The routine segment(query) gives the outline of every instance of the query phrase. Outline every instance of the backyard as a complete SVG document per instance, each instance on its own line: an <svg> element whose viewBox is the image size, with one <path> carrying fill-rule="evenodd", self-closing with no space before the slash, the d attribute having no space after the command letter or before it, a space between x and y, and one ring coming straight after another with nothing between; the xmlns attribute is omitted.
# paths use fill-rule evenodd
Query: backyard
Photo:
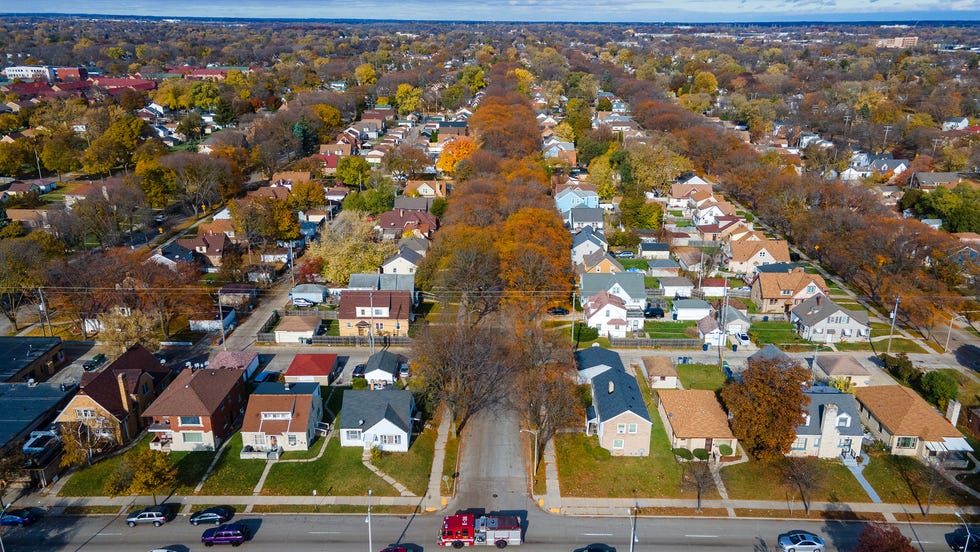
<svg viewBox="0 0 980 552"><path fill-rule="evenodd" d="M754 322L751 326L749 333L752 341L760 345L769 344L807 344L808 342L799 336L790 322L774 321L768 321L764 322Z"/></svg>
<svg viewBox="0 0 980 552"><path fill-rule="evenodd" d="M648 320L644 322L644 330L651 339L688 339L697 337L696 323L692 321L660 321Z"/></svg>
<svg viewBox="0 0 980 552"><path fill-rule="evenodd" d="M679 378L684 389L697 389L717 391L723 387L725 383L725 377L721 369L716 365L694 364L678 364L676 367Z"/></svg>

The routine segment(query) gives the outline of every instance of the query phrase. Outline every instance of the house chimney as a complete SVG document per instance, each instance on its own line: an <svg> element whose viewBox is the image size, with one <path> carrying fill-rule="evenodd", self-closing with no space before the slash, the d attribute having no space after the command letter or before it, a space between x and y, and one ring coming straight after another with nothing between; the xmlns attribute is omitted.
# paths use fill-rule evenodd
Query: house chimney
<svg viewBox="0 0 980 552"><path fill-rule="evenodd" d="M814 296L815 298L815 303L818 307L821 303L821 296L822 295L818 294Z"/></svg>
<svg viewBox="0 0 980 552"><path fill-rule="evenodd" d="M117 379L118 387L123 408L126 412L130 412L130 398L126 389L125 373L117 373Z"/></svg>
<svg viewBox="0 0 980 552"><path fill-rule="evenodd" d="M961 403L956 400L950 400L948 404L945 417L949 421L951 425L956 426L961 409Z"/></svg>
<svg viewBox="0 0 980 552"><path fill-rule="evenodd" d="M614 393L615 389L615 386L613 381L609 381L608 384L608 394L610 394Z"/></svg>

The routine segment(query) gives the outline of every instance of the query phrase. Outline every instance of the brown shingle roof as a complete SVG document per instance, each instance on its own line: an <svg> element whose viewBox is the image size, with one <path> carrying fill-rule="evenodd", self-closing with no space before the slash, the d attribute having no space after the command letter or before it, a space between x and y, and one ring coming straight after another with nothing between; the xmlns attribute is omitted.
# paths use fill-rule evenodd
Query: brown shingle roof
<svg viewBox="0 0 980 552"><path fill-rule="evenodd" d="M783 240L762 240L756 241L748 240L739 240L731 243L732 257L735 262L744 262L754 257L760 250L765 249L774 262L789 262L790 260L787 241Z"/></svg>
<svg viewBox="0 0 980 552"><path fill-rule="evenodd" d="M730 439L734 438L728 423L728 419L718 402L713 391L707 390L657 390L658 395L665 411L668 415L670 424L676 437L684 439L691 438L713 438Z"/></svg>
<svg viewBox="0 0 980 552"><path fill-rule="evenodd" d="M296 332L313 331L317 328L322 321L321 317L317 316L284 316L274 331L292 331Z"/></svg>
<svg viewBox="0 0 980 552"><path fill-rule="evenodd" d="M838 376L857 375L861 376L870 375L869 371L856 360L853 356L846 354L821 354L817 359L817 364L828 376Z"/></svg>
<svg viewBox="0 0 980 552"><path fill-rule="evenodd" d="M656 376L677 376L677 372L670 358L661 356L656 356L652 357L643 357L642 359L647 376L651 377Z"/></svg>
<svg viewBox="0 0 980 552"><path fill-rule="evenodd" d="M760 273L758 277L763 299L769 299L790 298L794 296L811 283L815 284L820 292L827 294L829 290L824 279L819 274L808 274L801 267L787 273ZM791 290L791 295L782 295L782 290Z"/></svg>
<svg viewBox="0 0 980 552"><path fill-rule="evenodd" d="M373 316L377 319L402 320L408 319L411 311L411 292L402 290L382 291L352 290L343 290L338 308L338 319L370 318L368 316L362 317L357 315L357 307L389 308L389 317Z"/></svg>
<svg viewBox="0 0 980 552"><path fill-rule="evenodd" d="M261 394L251 396L248 401L241 431L246 432L263 432L267 434L281 434L287 432L305 432L307 427L312 407L312 395L306 394ZM291 412L293 417L289 420L261 420L261 412Z"/></svg>
<svg viewBox="0 0 980 552"><path fill-rule="evenodd" d="M210 368L201 370L183 370L172 383L142 414L147 417L160 416L212 416L221 404L237 386L243 385L240 371Z"/></svg>
<svg viewBox="0 0 980 552"><path fill-rule="evenodd" d="M943 416L911 389L898 385L860 387L855 393L857 400L894 436L916 436L926 441L940 441L945 437L961 438L962 436Z"/></svg>

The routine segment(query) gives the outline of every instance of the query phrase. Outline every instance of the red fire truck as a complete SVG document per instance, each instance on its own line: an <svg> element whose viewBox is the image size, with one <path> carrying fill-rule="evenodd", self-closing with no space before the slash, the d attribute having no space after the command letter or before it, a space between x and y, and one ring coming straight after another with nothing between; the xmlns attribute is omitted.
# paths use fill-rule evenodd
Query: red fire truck
<svg viewBox="0 0 980 552"><path fill-rule="evenodd" d="M441 533L437 542L438 546L451 546L456 549L467 546L494 545L499 548L503 548L510 544L518 545L522 543L521 521L517 516L495 515L477 516L471 513L464 513L453 515L445 516Z"/></svg>

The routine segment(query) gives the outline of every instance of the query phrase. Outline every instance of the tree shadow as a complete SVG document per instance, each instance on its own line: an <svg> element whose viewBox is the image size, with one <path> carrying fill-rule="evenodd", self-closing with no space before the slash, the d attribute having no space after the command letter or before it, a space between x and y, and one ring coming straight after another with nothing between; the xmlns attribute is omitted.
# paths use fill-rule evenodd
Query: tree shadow
<svg viewBox="0 0 980 552"><path fill-rule="evenodd" d="M822 528L822 535L828 548L832 547L839 550L849 550L865 525L854 523L858 517L848 504L836 501L831 503L823 513L825 522Z"/></svg>

